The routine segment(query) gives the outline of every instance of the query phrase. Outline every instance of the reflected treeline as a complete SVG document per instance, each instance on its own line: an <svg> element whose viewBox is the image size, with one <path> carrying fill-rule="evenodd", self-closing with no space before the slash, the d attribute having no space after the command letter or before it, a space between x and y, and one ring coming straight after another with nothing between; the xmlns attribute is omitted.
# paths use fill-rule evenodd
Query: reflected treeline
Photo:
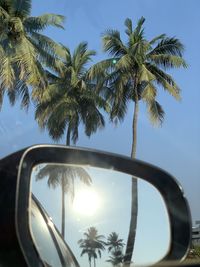
<svg viewBox="0 0 200 267"><path fill-rule="evenodd" d="M102 252L107 250L110 255L109 256L108 260L105 260L108 262L112 264L112 266L122 266L124 257L123 250L123 248L125 244L122 239L120 239L118 234L116 232L112 232L107 238L103 235L99 235L98 230L94 227L89 227L85 233L84 231L84 238L79 240L78 243L81 249L81 256L87 255L88 257L89 267L93 267L92 266L96 267L96 262L98 258L101 258Z"/></svg>
<svg viewBox="0 0 200 267"><path fill-rule="evenodd" d="M61 234L64 239L65 237L65 195L66 195L70 196L72 201L73 201L75 193L75 179L78 179L86 185L90 186L92 182L92 180L90 176L87 171L83 168L82 167L78 167L61 164L43 164L38 166L38 171L36 175L36 181L43 179L47 177L47 182L49 187L55 188L59 186L61 187L62 195L62 206L61 204L62 211L61 230Z"/></svg>

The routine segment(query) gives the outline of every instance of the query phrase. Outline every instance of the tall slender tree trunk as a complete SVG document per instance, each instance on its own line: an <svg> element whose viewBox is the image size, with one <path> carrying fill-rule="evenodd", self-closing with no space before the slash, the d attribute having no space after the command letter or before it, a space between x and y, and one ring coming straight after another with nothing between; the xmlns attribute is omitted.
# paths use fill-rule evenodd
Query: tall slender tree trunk
<svg viewBox="0 0 200 267"><path fill-rule="evenodd" d="M64 240L65 238L65 187L64 174L62 177L62 215L61 230L61 234ZM66 141L66 145L69 146L70 146L70 129L68 126Z"/></svg>
<svg viewBox="0 0 200 267"><path fill-rule="evenodd" d="M68 127L66 139L66 145L69 146L70 146L71 132L69 127Z"/></svg>
<svg viewBox="0 0 200 267"><path fill-rule="evenodd" d="M130 266L134 248L137 224L138 204L138 192L137 179L134 177L132 177L132 185L131 192L132 196L131 203L131 216L127 244L124 259L125 266ZM135 85L135 101L133 118L132 127L133 135L132 146L131 157L133 160L136 156L137 135L137 126L139 107L139 102L138 98L137 89Z"/></svg>
<svg viewBox="0 0 200 267"><path fill-rule="evenodd" d="M91 259L89 257L89 267L91 267Z"/></svg>
<svg viewBox="0 0 200 267"><path fill-rule="evenodd" d="M62 217L61 230L61 234L63 238L64 240L65 238L65 192L64 179L64 175L62 175Z"/></svg>
<svg viewBox="0 0 200 267"><path fill-rule="evenodd" d="M96 261L94 256L94 267L96 267Z"/></svg>

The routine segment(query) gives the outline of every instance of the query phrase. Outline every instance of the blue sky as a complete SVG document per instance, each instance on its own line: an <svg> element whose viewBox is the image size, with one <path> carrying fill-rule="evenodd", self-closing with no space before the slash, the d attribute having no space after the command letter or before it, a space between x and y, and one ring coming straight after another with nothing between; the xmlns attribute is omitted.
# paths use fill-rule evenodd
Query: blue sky
<svg viewBox="0 0 200 267"><path fill-rule="evenodd" d="M186 47L185 57L190 67L186 70L177 70L171 72L182 90L182 101L179 103L161 90L159 96L159 100L165 110L166 116L163 126L159 128L152 127L146 114L145 106L141 105L140 109L138 129L138 137L137 158L150 162L167 170L179 180L184 189L192 210L193 221L200 219L200 212L199 208L200 196L199 192L200 188L200 159L199 155L200 147L200 125L199 121L200 107L199 103L200 95L200 87L199 83L200 69L199 50L200 36L198 28L200 24L200 18L199 14L200 6L200 0L170 0L166 1L156 0L137 0L111 1L77 0L48 0L43 1L33 0L33 14L38 15L44 13L58 13L66 16L65 31L49 28L45 33L56 40L68 46L72 49L81 41L88 41L90 49L95 49L98 53L94 60L99 60L106 56L102 54L100 35L105 29L114 28L124 32L124 21L127 17L132 18L134 25L142 15L146 18L145 27L146 37L151 38L158 34L165 33L170 36L175 36L181 40ZM27 145L42 143L53 143L46 132L41 132L34 120L34 108L30 108L27 114L19 109L19 104L11 108L6 98L0 115L1 135L1 141L0 158ZM78 145L129 155L131 148L131 126L133 106L131 105L123 123L117 127L108 123L105 129L94 135L89 139L85 137L81 127ZM64 143L65 138L59 142Z"/></svg>

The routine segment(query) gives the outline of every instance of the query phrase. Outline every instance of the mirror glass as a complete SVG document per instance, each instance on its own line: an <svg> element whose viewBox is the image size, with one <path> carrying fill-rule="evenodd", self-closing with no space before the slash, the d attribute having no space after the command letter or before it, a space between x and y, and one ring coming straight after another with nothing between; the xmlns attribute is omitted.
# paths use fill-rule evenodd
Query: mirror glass
<svg viewBox="0 0 200 267"><path fill-rule="evenodd" d="M57 247L56 235L63 239L67 251L72 253L80 266L87 266L91 267L100 266L123 266L123 261L127 246L131 219L136 221L135 239L131 261L134 266L148 266L159 261L167 254L170 244L170 228L168 215L166 206L160 194L152 185L138 177L134 177L117 171L87 166L60 164L41 164L34 167L32 171L31 187L32 201L30 201L31 211L36 203L46 221L48 227L53 241ZM35 231L33 216L31 214L30 223L31 231L37 247L42 258L49 259L48 265L54 267L54 262L58 262L57 256L53 256L51 241L46 242L46 246L51 246L43 252L42 245L42 238L37 236L39 231L40 236L43 230ZM137 216L131 212L131 207L132 203L138 203ZM137 196L132 193L132 189L137 187ZM61 250L55 249L55 254L59 254ZM44 227L41 223L41 228Z"/></svg>

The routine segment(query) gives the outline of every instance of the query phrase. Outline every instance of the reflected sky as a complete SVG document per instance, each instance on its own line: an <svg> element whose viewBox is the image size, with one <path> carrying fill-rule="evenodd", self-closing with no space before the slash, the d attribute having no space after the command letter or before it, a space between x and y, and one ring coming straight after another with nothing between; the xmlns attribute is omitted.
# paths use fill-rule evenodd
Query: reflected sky
<svg viewBox="0 0 200 267"><path fill-rule="evenodd" d="M112 232L118 233L120 238L126 243L129 228L131 203L131 176L115 171L82 166L92 178L92 183L90 186L84 185L77 177L74 184L75 189L74 202L66 193L66 232L65 239L78 260L81 266L88 266L88 260L87 256L80 257L81 251L76 242L83 237L83 233L86 232L89 227L93 226L97 228L98 232L106 237ZM139 265L143 264L147 265L160 259L166 254L170 240L168 217L164 203L160 195L154 187L144 181L138 180L138 221L135 248L133 256L134 262ZM40 167L36 166L32 174L32 193L37 197L51 217L56 226L60 229L61 223L61 190L60 186L54 189L48 187L47 182L47 176L43 180L35 181L35 176L40 169L46 165L40 165ZM80 212L75 208L76 198L81 191L89 191L93 192L91 196L91 203L98 195L98 206L94 212L89 215L88 212ZM102 253L102 259L97 261L97 267L101 261L101 266L111 266L111 264L106 262L109 256L106 251ZM145 252L145 260L144 257L144 250Z"/></svg>

